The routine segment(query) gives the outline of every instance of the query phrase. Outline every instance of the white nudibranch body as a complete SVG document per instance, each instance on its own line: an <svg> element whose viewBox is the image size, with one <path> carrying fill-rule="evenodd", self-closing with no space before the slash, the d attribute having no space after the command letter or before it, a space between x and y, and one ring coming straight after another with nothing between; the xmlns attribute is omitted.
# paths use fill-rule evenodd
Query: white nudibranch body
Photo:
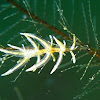
<svg viewBox="0 0 100 100"><path fill-rule="evenodd" d="M6 56L12 55L10 56L20 57L21 59L17 61L17 64L12 68L8 70L8 71L1 75L1 76L5 76L10 74L22 67L27 63L28 63L29 60L34 57L37 57L37 59L36 63L32 66L30 68L26 69L26 72L30 71L34 71L39 68L44 67L46 63L50 60L51 56L53 59L54 62L55 60L55 58L53 54L57 52L59 53L59 56L56 63L53 68L51 72L49 73L52 74L57 69L60 64L62 60L64 55L65 55L65 52L70 52L70 55L71 53L73 63L77 62L76 61L75 56L73 52L73 49L74 51L76 47L75 46L76 41L75 39L75 35L73 35L73 43L71 47L69 48L66 47L66 43L64 40L63 43L58 40L55 36L51 36L51 35L49 36L51 40L51 42L49 42L41 38L34 35L35 34L27 33L19 33L24 36L25 36L30 43L31 43L32 47L33 48L26 48L25 49L24 44L21 48L10 44L7 45L11 48L13 49L8 49L0 48L0 51L4 53L5 53ZM34 43L33 39L37 40L43 47L43 49L39 49L39 48L35 42ZM53 47L53 41L54 39L57 44L58 45ZM41 58L41 55L43 55L45 56ZM2 63L3 62L2 59L4 58L1 58Z"/></svg>

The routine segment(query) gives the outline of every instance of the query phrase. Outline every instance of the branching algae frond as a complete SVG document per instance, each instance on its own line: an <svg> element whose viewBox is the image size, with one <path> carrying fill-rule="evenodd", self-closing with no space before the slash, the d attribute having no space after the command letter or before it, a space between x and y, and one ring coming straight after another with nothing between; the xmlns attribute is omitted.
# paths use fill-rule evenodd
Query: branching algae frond
<svg viewBox="0 0 100 100"><path fill-rule="evenodd" d="M35 34L27 33L19 33L24 36L25 36L30 43L31 43L32 47L33 48L26 48L25 49L24 44L22 48L9 44L8 45L11 49L12 47L12 50L4 49L5 48L0 48L0 51L8 55L15 56L15 57L19 57L21 58L15 66L0 76L5 76L10 74L22 67L27 63L28 63L29 60L34 57L38 57L37 58L36 64L35 64L31 67L25 70L27 71L25 72L32 71L34 72L36 69L46 66L45 65L50 59L52 56L54 63L55 61L55 56L52 54L56 53L59 53L59 55L58 59L51 72L49 73L52 74L57 69L60 64L62 60L64 55L65 55L65 52L70 52L70 55L71 53L73 63L77 62L76 61L75 56L73 52L73 50L75 50L76 49L75 44L76 42L75 35L73 35L73 43L71 47L69 48L66 47L66 43L64 40L63 43L58 40L55 36L51 36L51 35L49 36L51 41L52 42L49 42L41 38L34 35ZM37 40L43 47L43 49L40 49L37 45L33 40L33 39ZM53 41L54 39L57 44L56 46L53 45ZM44 54L44 57L41 58L41 56L43 56Z"/></svg>

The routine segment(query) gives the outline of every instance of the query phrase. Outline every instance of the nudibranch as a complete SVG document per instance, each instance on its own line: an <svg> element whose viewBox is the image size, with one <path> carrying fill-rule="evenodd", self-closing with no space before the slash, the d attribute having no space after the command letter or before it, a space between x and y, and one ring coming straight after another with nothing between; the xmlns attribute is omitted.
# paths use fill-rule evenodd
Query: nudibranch
<svg viewBox="0 0 100 100"><path fill-rule="evenodd" d="M10 44L6 44L11 48L13 49L8 49L10 50L4 48L0 48L0 51L8 55L15 56L15 57L19 57L21 58L14 67L10 69L6 72L1 75L1 76L5 76L10 74L14 72L25 65L25 64L29 62L31 58L36 57L37 57L37 59L36 63L32 66L30 68L26 69L26 72L33 71L33 72L37 69L45 66L48 61L49 61L52 56L54 62L55 61L56 61L54 54L55 53L59 53L59 56L56 63L53 68L51 72L50 73L50 74L54 73L56 69L57 69L60 64L62 60L64 55L65 55L65 52L70 52L70 55L71 53L73 63L77 62L76 61L75 54L74 55L73 50L77 49L76 48L75 43L76 45L76 39L74 33L73 36L73 40L72 47L71 45L68 49L66 46L66 42L64 40L63 43L58 40L55 36L51 36L51 35L49 36L51 41L49 42L31 33L19 33L24 36L25 36L27 40L31 43L32 47L33 48L25 48L24 44L22 47L18 47ZM38 41L43 47L41 50L34 41L34 40ZM53 45L53 41L54 39L57 44L56 46ZM42 56L44 57L41 57Z"/></svg>

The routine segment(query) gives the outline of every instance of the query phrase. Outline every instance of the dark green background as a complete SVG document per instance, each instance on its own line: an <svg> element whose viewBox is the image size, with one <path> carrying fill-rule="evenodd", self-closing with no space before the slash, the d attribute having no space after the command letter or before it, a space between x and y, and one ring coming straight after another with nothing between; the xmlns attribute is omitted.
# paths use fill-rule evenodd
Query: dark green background
<svg viewBox="0 0 100 100"><path fill-rule="evenodd" d="M88 81L89 77L90 77L99 70L99 66L95 68L90 68L87 72L85 78L81 81L79 80L82 75L84 71L84 69L77 73L77 70L80 68L75 68L61 73L61 70L73 66L73 64L72 63L67 66L65 66L62 68L60 67L55 73L51 75L49 74L55 63L54 64L52 60L50 60L48 64L43 69L39 75L38 73L39 69L35 72L29 72L27 73L23 71L23 72L16 82L11 82L18 74L21 70L19 70L8 76L2 77L0 77L0 100L72 100L80 94L86 91L86 94L80 98L82 100L100 100L100 95L99 97L100 92L99 85L99 74L96 79L96 80L93 81L86 90L82 90L82 89ZM97 16L96 11L100 12L99 11L99 7L97 10L95 6L99 3L95 1L97 0L47 0L35 0L27 0L30 6L32 12L36 15L41 19L46 21L49 24L57 28L62 31L66 34L68 35L68 33L67 32L63 30L62 26L60 25L58 21L61 21L61 17L60 17L56 7L55 2L56 1L59 6L59 1L61 2L61 9L63 10L63 14L65 17L67 21L66 25L69 29L71 31L85 44L86 44L94 48L95 48L99 45L97 45L94 37L94 33L96 34L97 34L98 41L100 40L99 36L99 27L96 33L96 27L98 27L100 23L96 24L96 18ZM62 41L65 38L58 35L57 35L51 30L38 23L36 27L32 24L34 23L26 21L22 21L22 19L25 14L16 8L12 8L11 4L9 3L5 0L0 0L0 44L6 47L8 43L19 46L23 43L25 43L21 37L19 33L22 32L28 32L36 34L37 36L41 36L45 39L49 40L48 34L54 35ZM18 59L17 58L13 58L6 61L0 70L1 75L3 73L15 65L15 64ZM79 60L78 59L76 64L87 64L89 60L92 56L90 55ZM67 54L62 63L63 64L70 62L71 57L70 54ZM93 21L94 32L93 31L92 25L90 21L89 3L90 1L90 5L91 17ZM15 0L15 2L16 2L25 8L26 8L22 1L24 0ZM27 68L33 64L32 62L36 60L34 59L25 67ZM16 15L8 17L9 18L3 19L6 17L14 13L18 13ZM36 32L36 28L40 30L40 34ZM78 54L75 56L79 56L85 52L83 52ZM99 87L93 91L92 90L93 89L96 87ZM58 55L55 55L57 60ZM77 97L75 100L80 100ZM28 20L32 20L29 17ZM90 91L92 91L93 92L87 93ZM1 57L2 55L4 53L1 53ZM88 39L89 37L89 41L88 43ZM1 10L6 9L3 11Z"/></svg>

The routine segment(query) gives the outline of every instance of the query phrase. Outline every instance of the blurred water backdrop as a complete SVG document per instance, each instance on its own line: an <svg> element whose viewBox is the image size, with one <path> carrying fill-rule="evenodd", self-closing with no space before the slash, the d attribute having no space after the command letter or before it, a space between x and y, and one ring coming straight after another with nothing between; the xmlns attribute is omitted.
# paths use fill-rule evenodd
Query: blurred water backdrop
<svg viewBox="0 0 100 100"><path fill-rule="evenodd" d="M50 71L51 71L55 63L51 59L49 62L39 74L38 73L40 69L34 72L25 72L25 70L24 70L15 82L12 82L18 75L21 71L21 69L8 76L2 77L0 77L0 100L100 100L100 94L99 96L100 90L99 80L100 76L99 71L100 66L99 61L96 57L94 59L90 65L87 72L82 81L80 78L84 72L85 69L89 61L93 55L88 55L87 52L83 51L75 51L77 60L76 64L72 64L71 57L69 53L67 53L58 69L54 74L50 75ZM90 46L90 47L98 49L99 48L99 44L100 38L99 30L100 29L96 30L96 27L100 25L96 23L96 7L97 3L96 0L13 0L19 5L21 5L25 10L26 8L28 12L33 13L41 19L45 21L50 25L57 28L58 29L66 34L70 36L68 32L65 29L64 31L61 22L85 44ZM34 19L28 16L16 7L12 5L12 4L8 2L10 0L0 0L0 44L6 48L8 43L21 47L23 43L26 46L30 45L24 37L21 37L19 33L25 32L32 33L33 33L49 41L50 41L49 36L49 35L53 35L57 37L62 42L65 38L57 34ZM17 63L18 58L13 57L13 58L6 60L0 69L0 74L4 73L6 71L12 67ZM36 60L35 58L34 58L27 64L25 69L26 69L33 64ZM90 79L94 74L95 78L92 82ZM61 72L61 71L68 68L71 69L63 72ZM73 44L66 40L68 46L69 45ZM58 58L58 54L55 54L56 59ZM89 84L84 90L84 88L89 82ZM1 58L3 54L4 53L0 53ZM97 15L100 16L100 14ZM71 68L74 67L76 68Z"/></svg>

